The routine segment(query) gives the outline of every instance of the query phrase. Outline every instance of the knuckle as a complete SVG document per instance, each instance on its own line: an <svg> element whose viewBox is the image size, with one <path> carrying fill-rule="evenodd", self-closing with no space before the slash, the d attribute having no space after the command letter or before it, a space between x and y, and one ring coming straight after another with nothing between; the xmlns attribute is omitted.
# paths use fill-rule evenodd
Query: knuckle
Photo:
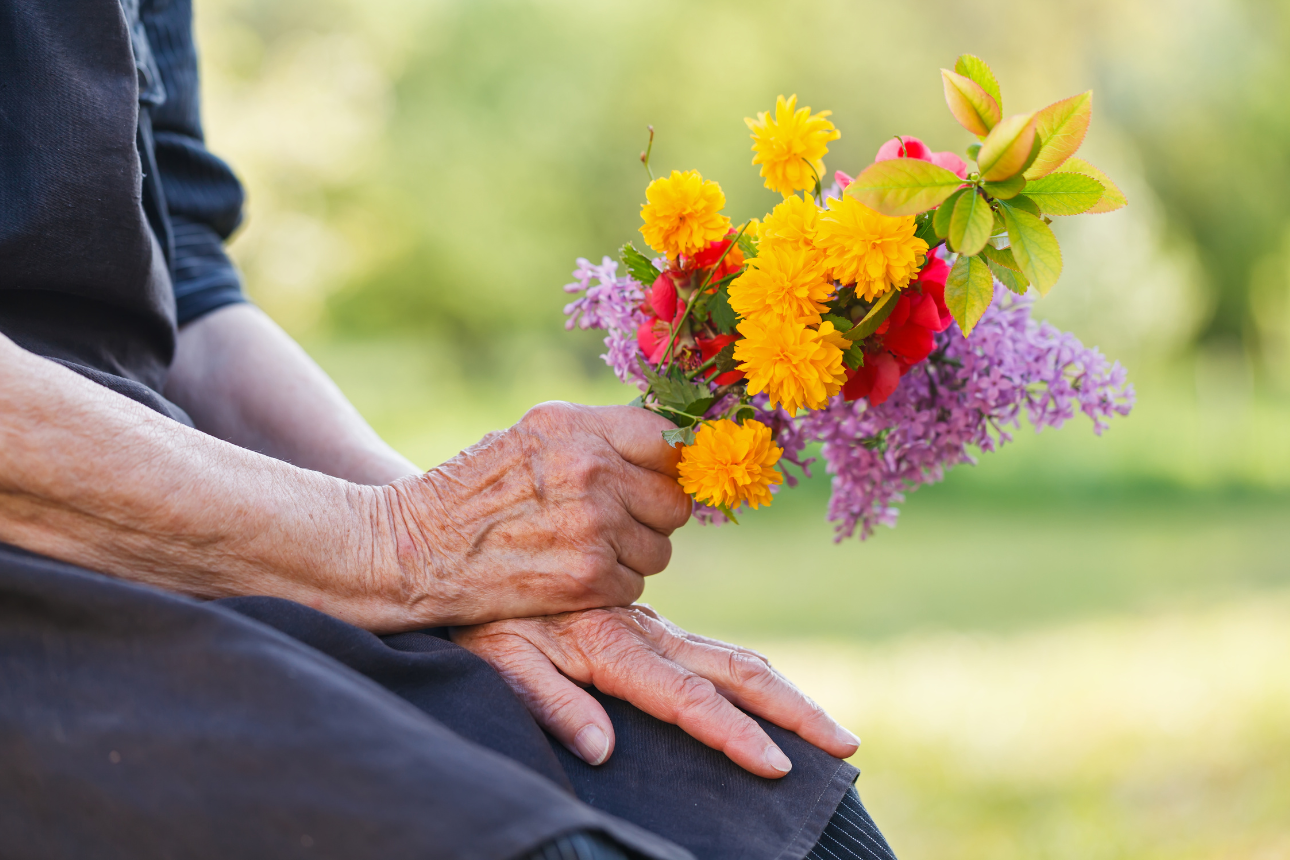
<svg viewBox="0 0 1290 860"><path fill-rule="evenodd" d="M731 677L738 685L746 687L764 688L774 683L776 676L766 664L752 656L741 652L730 652L728 659L728 671Z"/></svg>
<svg viewBox="0 0 1290 860"><path fill-rule="evenodd" d="M706 679L698 675L688 674L678 684L676 697L680 710L688 712L710 712L717 703L719 696L714 685Z"/></svg>

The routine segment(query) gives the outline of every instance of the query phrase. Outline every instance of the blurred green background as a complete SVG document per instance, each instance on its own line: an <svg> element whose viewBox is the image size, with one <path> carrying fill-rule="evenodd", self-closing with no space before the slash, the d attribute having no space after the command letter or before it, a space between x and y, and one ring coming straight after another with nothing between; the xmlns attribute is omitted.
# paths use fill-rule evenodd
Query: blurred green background
<svg viewBox="0 0 1290 860"><path fill-rule="evenodd" d="M636 158L653 123L657 169L696 168L723 185L734 220L762 214L778 199L760 186L743 121L784 93L833 114L842 134L827 160L830 169L859 170L891 134L917 134L936 149L962 150L970 140L945 111L937 70L967 50L989 59L1003 85L1006 114L1029 110L1092 87L1096 116L1082 155L1112 175L1131 198L1127 211L1061 221L1066 273L1035 311L1124 362L1137 385L1140 406L1099 440L1082 417L1058 432L1019 431L1017 442L909 498L897 529L836 546L823 519L828 479L815 478L736 527L680 531L672 568L649 584L646 599L689 628L759 646L863 738L861 792L902 858L1290 858L1290 108L1290 4L1284 0L1111 0L875 3L868 0L658 0L198 0L208 136L249 185L248 222L232 244L256 300L303 342L385 436L427 468L548 398L619 404L630 398L599 361L596 333L563 331L561 309L574 258L608 255L635 232L646 177Z"/></svg>

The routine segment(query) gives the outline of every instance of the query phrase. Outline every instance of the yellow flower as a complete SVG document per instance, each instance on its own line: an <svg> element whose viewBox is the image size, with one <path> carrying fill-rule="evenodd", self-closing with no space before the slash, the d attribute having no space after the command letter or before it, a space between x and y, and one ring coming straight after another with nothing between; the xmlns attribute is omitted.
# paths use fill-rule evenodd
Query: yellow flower
<svg viewBox="0 0 1290 860"><path fill-rule="evenodd" d="M914 237L916 226L913 216L895 217L885 216L865 206L852 196L828 199L829 211L820 216L815 241L833 278L845 285L855 284L857 296L871 300L889 291L906 287L925 260L928 247L925 241Z"/></svg>
<svg viewBox="0 0 1290 860"><path fill-rule="evenodd" d="M795 195L790 195L774 208L760 227L758 238L761 243L813 247L820 214L820 209L813 200Z"/></svg>
<svg viewBox="0 0 1290 860"><path fill-rule="evenodd" d="M736 328L743 338L735 343L734 358L742 363L737 368L746 374L750 396L765 391L772 407L779 403L792 415L800 408L819 409L840 390L846 379L842 353L850 343L828 322L823 322L817 331L797 322L779 319L745 320Z"/></svg>
<svg viewBox="0 0 1290 860"><path fill-rule="evenodd" d="M730 284L728 292L730 305L744 320L770 316L811 324L818 323L834 290L819 254L810 247L767 244L762 247L757 257L750 260L748 269Z"/></svg>
<svg viewBox="0 0 1290 860"><path fill-rule="evenodd" d="M774 118L767 112L760 112L755 120L747 117L745 121L753 133L754 165L761 164L761 173L767 188L787 196L795 191L814 188L817 175L822 179L824 174L823 156L827 153L827 142L840 138L840 133L826 117L831 116L831 110L812 115L808 106L796 110L796 94L786 100L782 95L777 98Z"/></svg>
<svg viewBox="0 0 1290 860"><path fill-rule="evenodd" d="M773 468L783 453L781 448L772 443L770 428L754 420L746 420L742 426L726 419L702 425L697 433L694 444L684 447L678 468L682 488L698 501L712 506L733 509L746 502L754 509L772 502L769 486L782 483L782 475Z"/></svg>
<svg viewBox="0 0 1290 860"><path fill-rule="evenodd" d="M718 183L704 180L697 170L683 172L673 170L670 177L655 179L646 189L647 202L640 212L645 223L640 231L651 248L674 259L679 255L690 256L726 235L730 228L730 220L719 212L725 206L725 197Z"/></svg>

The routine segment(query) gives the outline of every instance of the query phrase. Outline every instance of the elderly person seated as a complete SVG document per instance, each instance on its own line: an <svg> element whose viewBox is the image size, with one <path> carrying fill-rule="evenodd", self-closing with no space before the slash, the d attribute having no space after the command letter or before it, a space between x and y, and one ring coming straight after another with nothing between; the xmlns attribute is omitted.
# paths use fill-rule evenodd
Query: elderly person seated
<svg viewBox="0 0 1290 860"><path fill-rule="evenodd" d="M891 857L851 786L857 772L844 762L858 742L753 652L684 632L635 599L670 559L669 534L687 521L691 506L675 480L676 453L659 438L665 421L640 409L547 404L425 474L382 442L307 355L245 298L221 245L240 220L242 188L201 140L189 0L2 0L0 24L0 856L18 858L626 858Z"/></svg>

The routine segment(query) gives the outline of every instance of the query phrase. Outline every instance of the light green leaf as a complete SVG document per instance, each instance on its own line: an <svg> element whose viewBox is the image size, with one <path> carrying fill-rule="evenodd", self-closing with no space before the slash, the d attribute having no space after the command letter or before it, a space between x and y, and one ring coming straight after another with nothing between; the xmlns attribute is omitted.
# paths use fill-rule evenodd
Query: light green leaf
<svg viewBox="0 0 1290 860"><path fill-rule="evenodd" d="M662 375L642 359L639 364L652 392L660 405L666 409L696 415L702 414L713 402L711 392L707 386L691 382L685 379L679 367L673 366L666 375ZM685 426L676 417L672 417L673 422Z"/></svg>
<svg viewBox="0 0 1290 860"><path fill-rule="evenodd" d="M853 197L872 209L889 216L903 216L914 215L935 207L951 195L964 182L955 173L929 162L910 158L898 158L875 163L866 168L846 189L844 193Z"/></svg>
<svg viewBox="0 0 1290 860"><path fill-rule="evenodd" d="M1034 162L1024 171L1027 180L1034 180L1050 174L1078 150L1084 139L1091 120L1092 102L1092 92L1090 91L1062 100L1047 107L1036 113L1036 130L1043 143Z"/></svg>
<svg viewBox="0 0 1290 860"><path fill-rule="evenodd" d="M997 264L992 260L987 260L987 264L995 278L1009 290L1019 295L1025 295L1029 286L1029 281L1021 274Z"/></svg>
<svg viewBox="0 0 1290 860"><path fill-rule="evenodd" d="M951 249L961 254L970 256L978 253L990 237L993 224L993 214L988 202L984 197L972 191L958 198L951 217L948 241Z"/></svg>
<svg viewBox="0 0 1290 860"><path fill-rule="evenodd" d="M1035 145L1035 114L1012 115L998 123L984 139L977 161L983 180L991 182L1002 182L1021 172L1032 155Z"/></svg>
<svg viewBox="0 0 1290 860"><path fill-rule="evenodd" d="M1056 172L1029 183L1026 187L1026 196L1037 204L1044 214L1056 216L1069 216L1086 212L1098 203L1104 195L1104 185L1092 178L1078 173Z"/></svg>
<svg viewBox="0 0 1290 860"><path fill-rule="evenodd" d="M946 281L945 290L945 304L965 336L969 335L988 307L993 297L993 279L986 263L980 257L961 255L955 263Z"/></svg>
<svg viewBox="0 0 1290 860"><path fill-rule="evenodd" d="M992 197L999 199L1010 199L1026 188L1026 180L1020 173L1002 182L987 182L983 184L984 190Z"/></svg>
<svg viewBox="0 0 1290 860"><path fill-rule="evenodd" d="M1020 268L1015 259L1010 248L999 249L988 243L982 250L981 254L987 261L1017 273L1020 273Z"/></svg>
<svg viewBox="0 0 1290 860"><path fill-rule="evenodd" d="M977 158L981 149L981 143L977 142L969 145L966 149L966 153L971 160L975 161Z"/></svg>
<svg viewBox="0 0 1290 860"><path fill-rule="evenodd" d="M1012 201L1000 202L1013 255L1022 272L1042 295L1046 295L1059 278L1063 264L1059 243L1047 225L1039 218L1015 206Z"/></svg>
<svg viewBox="0 0 1290 860"><path fill-rule="evenodd" d="M964 54L959 57L955 65L955 72L974 81L991 96L1001 109L1002 108L1001 89L992 71L984 60L974 55Z"/></svg>
<svg viewBox="0 0 1290 860"><path fill-rule="evenodd" d="M1042 218L1042 212L1037 203L1024 194L1020 194L1010 200L1009 203L1013 208L1020 209L1033 215L1037 218Z"/></svg>
<svg viewBox="0 0 1290 860"><path fill-rule="evenodd" d="M1102 171L1080 158L1073 157L1066 160L1057 171L1063 173L1070 172L1090 177L1102 184L1105 190L1103 197L1095 206L1087 210L1087 214L1098 214L1114 211L1127 205L1127 199L1123 192Z"/></svg>
<svg viewBox="0 0 1290 860"><path fill-rule="evenodd" d="M695 430L691 427L676 427L662 431L662 439L670 445L680 444L683 446L693 445L695 441Z"/></svg>
<svg viewBox="0 0 1290 860"><path fill-rule="evenodd" d="M843 333L846 338L853 341L859 341L871 335L886 319L894 309L897 302L899 291L891 290L878 300L855 326Z"/></svg>
<svg viewBox="0 0 1290 860"><path fill-rule="evenodd" d="M620 250L620 258L626 268L629 275L646 289L652 286L661 273L655 267L650 259L633 247L633 243L627 242Z"/></svg>
<svg viewBox="0 0 1290 860"><path fill-rule="evenodd" d="M984 137L999 121L1002 115L998 102L973 80L960 74L942 68L943 87L947 105L954 118L966 129L979 137Z"/></svg>
<svg viewBox="0 0 1290 860"><path fill-rule="evenodd" d="M948 237L954 207L959 199L971 189L964 188L955 192L934 211L932 221L935 234L938 238L943 240Z"/></svg>

